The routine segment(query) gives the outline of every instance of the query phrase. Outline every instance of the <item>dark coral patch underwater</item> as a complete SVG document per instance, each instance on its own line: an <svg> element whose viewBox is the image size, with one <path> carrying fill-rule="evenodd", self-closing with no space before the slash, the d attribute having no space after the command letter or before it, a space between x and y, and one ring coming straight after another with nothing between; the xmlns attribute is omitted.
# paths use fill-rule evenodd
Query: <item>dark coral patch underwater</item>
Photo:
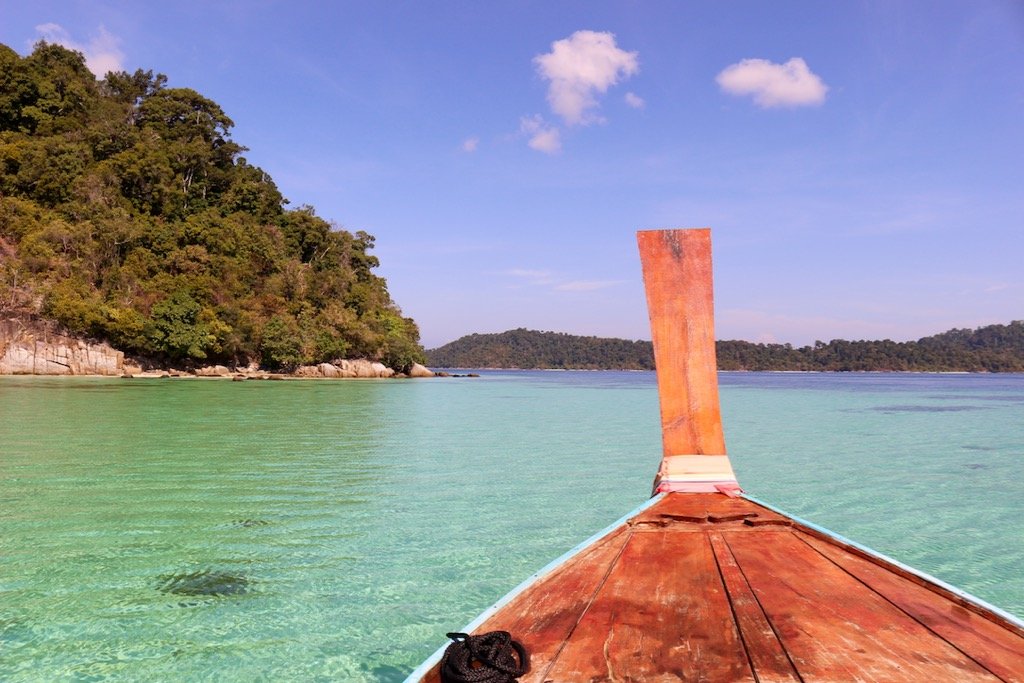
<svg viewBox="0 0 1024 683"><path fill-rule="evenodd" d="M231 524L236 527L243 528L250 528L267 526L271 523L266 520L260 519L246 518L244 519L240 519L234 520Z"/></svg>
<svg viewBox="0 0 1024 683"><path fill-rule="evenodd" d="M194 572L170 574L160 576L157 588L161 592L169 594L194 597L218 597L244 594L248 592L252 581L244 576L225 572L204 570Z"/></svg>

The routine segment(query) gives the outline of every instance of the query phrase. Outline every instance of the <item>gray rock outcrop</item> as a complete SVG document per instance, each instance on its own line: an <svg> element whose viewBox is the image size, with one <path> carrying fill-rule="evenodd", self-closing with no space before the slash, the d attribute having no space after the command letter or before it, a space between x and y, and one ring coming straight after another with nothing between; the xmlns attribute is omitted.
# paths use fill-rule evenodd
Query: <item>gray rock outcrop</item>
<svg viewBox="0 0 1024 683"><path fill-rule="evenodd" d="M415 362L408 371L408 376L413 378L422 377L434 377L436 374L424 366Z"/></svg>
<svg viewBox="0 0 1024 683"><path fill-rule="evenodd" d="M201 377L227 377L232 375L232 372L227 367L220 365L214 365L197 368L194 372L195 375Z"/></svg>
<svg viewBox="0 0 1024 683"><path fill-rule="evenodd" d="M120 376L123 372L124 354L104 343L95 344L56 333L43 326L32 326L15 319L0 320L0 374L23 375L95 375Z"/></svg>
<svg viewBox="0 0 1024 683"><path fill-rule="evenodd" d="M322 363L318 365L300 366L294 372L295 376L311 378L386 378L391 377L395 374L394 370L385 366L381 363L363 359L354 360L338 360L333 363Z"/></svg>

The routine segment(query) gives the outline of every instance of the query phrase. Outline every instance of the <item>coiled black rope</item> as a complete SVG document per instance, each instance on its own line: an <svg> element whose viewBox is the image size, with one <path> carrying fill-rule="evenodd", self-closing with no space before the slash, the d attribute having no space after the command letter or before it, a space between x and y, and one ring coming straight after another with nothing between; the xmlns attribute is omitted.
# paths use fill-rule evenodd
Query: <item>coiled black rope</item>
<svg viewBox="0 0 1024 683"><path fill-rule="evenodd" d="M529 657L523 646L512 639L507 631L494 631L475 636L462 633L446 633L447 637L453 640L444 653L441 663L441 677L443 683L513 683L529 670Z"/></svg>

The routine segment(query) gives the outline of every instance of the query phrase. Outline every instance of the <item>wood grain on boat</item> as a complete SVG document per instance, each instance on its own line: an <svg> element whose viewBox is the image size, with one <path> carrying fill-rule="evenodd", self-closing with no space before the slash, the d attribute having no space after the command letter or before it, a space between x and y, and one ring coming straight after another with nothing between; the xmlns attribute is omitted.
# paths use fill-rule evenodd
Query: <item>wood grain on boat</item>
<svg viewBox="0 0 1024 683"><path fill-rule="evenodd" d="M895 571L882 559L863 556L807 527L746 499L716 494L665 493L657 503L547 575L477 627L476 633L508 629L531 653L532 669L519 680L528 683L578 681L831 681L1024 682L1024 632L1013 623L960 607L957 596L944 588ZM421 680L441 682L436 666Z"/></svg>
<svg viewBox="0 0 1024 683"><path fill-rule="evenodd" d="M720 455L726 453L721 421L715 358L711 261L711 238L709 229L642 231L636 234L643 268L659 387L664 455Z"/></svg>

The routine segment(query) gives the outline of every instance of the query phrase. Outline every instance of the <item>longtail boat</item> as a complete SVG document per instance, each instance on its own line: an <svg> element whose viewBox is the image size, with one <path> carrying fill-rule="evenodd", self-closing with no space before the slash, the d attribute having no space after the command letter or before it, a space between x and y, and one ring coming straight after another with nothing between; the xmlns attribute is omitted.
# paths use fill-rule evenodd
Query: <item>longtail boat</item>
<svg viewBox="0 0 1024 683"><path fill-rule="evenodd" d="M524 682L625 681L782 682L838 681L1024 682L1024 622L949 585L742 493L726 454L720 414L714 344L710 230L643 231L638 234L656 361L664 449L652 499L530 578L463 630L472 635L504 630L528 652L529 670L518 679ZM440 683L444 646L409 676L408 682Z"/></svg>

